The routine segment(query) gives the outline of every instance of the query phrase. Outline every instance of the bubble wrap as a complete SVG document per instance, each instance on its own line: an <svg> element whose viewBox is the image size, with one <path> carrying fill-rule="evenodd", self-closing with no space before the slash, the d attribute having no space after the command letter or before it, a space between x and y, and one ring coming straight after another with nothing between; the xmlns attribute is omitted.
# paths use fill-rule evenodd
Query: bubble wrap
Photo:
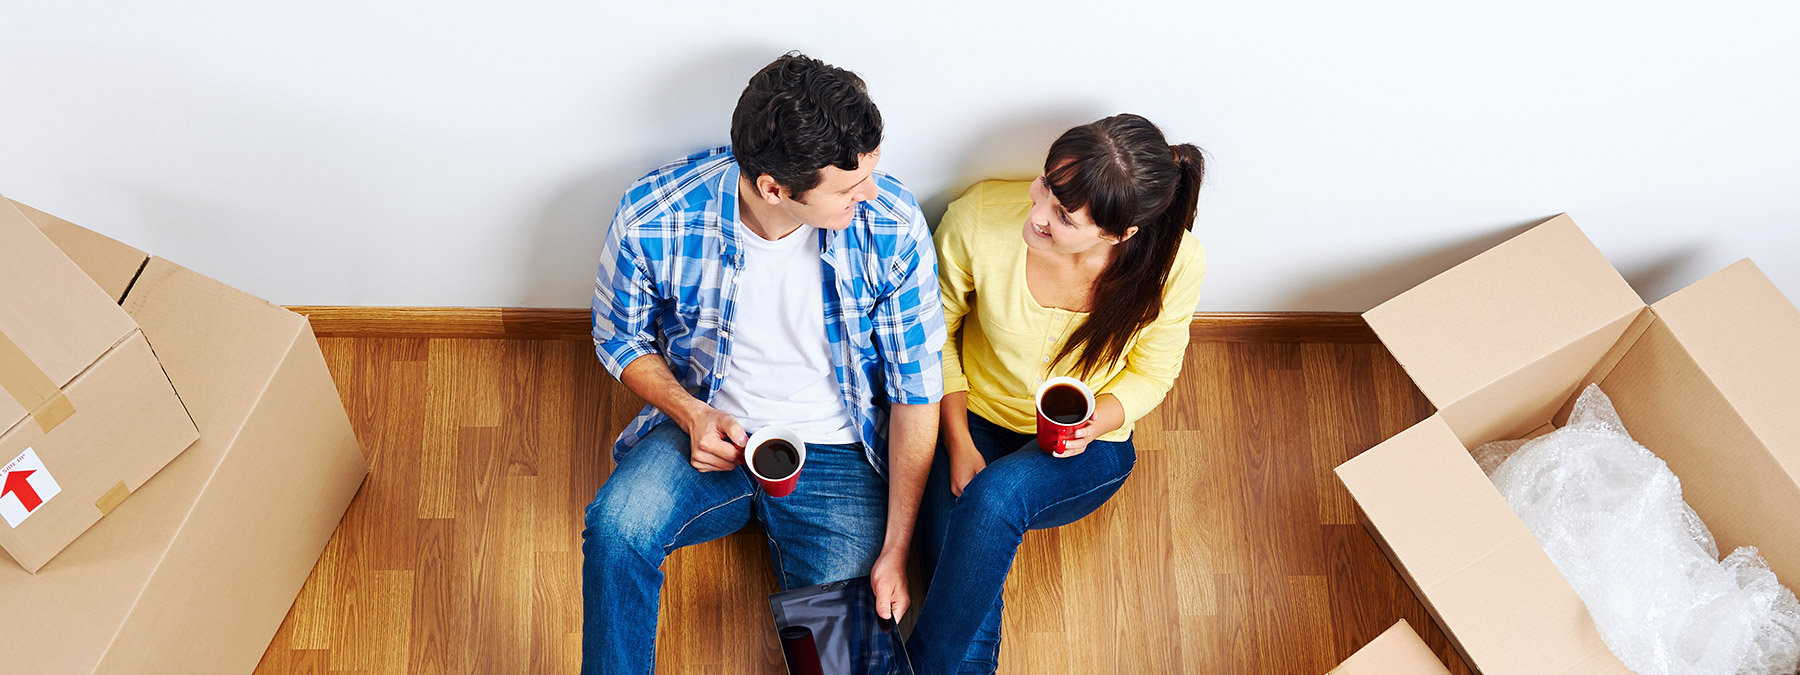
<svg viewBox="0 0 1800 675"><path fill-rule="evenodd" d="M1800 601L1778 582L1754 547L1741 547L1721 561L1713 536L1682 498L1679 480L1661 459L1630 438L1607 396L1592 384L1581 395L1566 426L1539 439L1485 444L1475 451L1477 461L1588 607L1603 640L1625 665L1641 675L1793 675L1800 666Z"/></svg>

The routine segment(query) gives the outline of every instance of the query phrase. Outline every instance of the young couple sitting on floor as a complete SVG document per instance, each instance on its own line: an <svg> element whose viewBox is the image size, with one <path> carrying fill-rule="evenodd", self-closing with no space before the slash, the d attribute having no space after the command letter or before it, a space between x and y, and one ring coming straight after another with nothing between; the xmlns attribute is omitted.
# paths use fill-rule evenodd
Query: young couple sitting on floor
<svg viewBox="0 0 1800 675"><path fill-rule="evenodd" d="M587 509L584 536L584 673L653 673L662 562L675 549L722 537L760 521L783 590L869 575L881 617L898 619L914 600L906 575L908 556L918 552L929 588L907 648L921 673L993 673L998 667L1003 582L1026 530L1059 527L1090 514L1117 492L1135 465L1132 424L1160 403L1179 373L1205 264L1203 248L1190 233L1205 166L1198 147L1170 144L1148 119L1124 113L1067 130L1053 143L1036 180L980 182L950 205L934 236L911 192L879 170L883 122L858 75L796 53L781 57L753 76L732 114L730 145L685 157L631 184L607 232L592 303L595 352L614 377L649 403L612 446L615 468ZM1092 393L1091 417L1055 454L1038 449L1036 391L1058 375L1079 379ZM750 434L777 426L805 441L803 475L793 493L774 498L743 465Z"/></svg>

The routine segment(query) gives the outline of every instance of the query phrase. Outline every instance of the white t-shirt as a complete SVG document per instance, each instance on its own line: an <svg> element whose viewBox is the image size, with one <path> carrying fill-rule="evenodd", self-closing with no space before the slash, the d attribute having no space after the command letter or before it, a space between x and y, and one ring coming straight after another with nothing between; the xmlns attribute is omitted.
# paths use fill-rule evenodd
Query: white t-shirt
<svg viewBox="0 0 1800 675"><path fill-rule="evenodd" d="M778 425L797 432L806 443L847 444L858 442L858 434L840 393L830 357L824 319L819 231L806 225L778 241L765 240L745 226L739 238L744 250L744 265L738 277L734 333L728 370L712 405L719 410L732 415L752 434L765 426Z"/></svg>

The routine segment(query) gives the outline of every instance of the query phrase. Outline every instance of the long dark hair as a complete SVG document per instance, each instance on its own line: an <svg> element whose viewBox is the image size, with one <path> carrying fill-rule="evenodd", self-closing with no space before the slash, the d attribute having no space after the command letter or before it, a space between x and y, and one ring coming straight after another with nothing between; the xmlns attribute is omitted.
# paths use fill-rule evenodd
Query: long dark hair
<svg viewBox="0 0 1800 675"><path fill-rule="evenodd" d="M1198 193L1206 171L1203 152L1193 144L1170 145L1156 125L1136 114L1120 114L1068 130L1052 144L1045 162L1045 184L1066 209L1073 211L1086 207L1097 226L1112 237L1125 237L1129 227L1139 228L1136 234L1116 246L1113 259L1096 280L1088 318L1072 333L1058 356L1058 361L1079 352L1076 367L1083 377L1120 358L1134 333L1153 322L1162 308L1164 287L1183 238L1194 222Z"/></svg>

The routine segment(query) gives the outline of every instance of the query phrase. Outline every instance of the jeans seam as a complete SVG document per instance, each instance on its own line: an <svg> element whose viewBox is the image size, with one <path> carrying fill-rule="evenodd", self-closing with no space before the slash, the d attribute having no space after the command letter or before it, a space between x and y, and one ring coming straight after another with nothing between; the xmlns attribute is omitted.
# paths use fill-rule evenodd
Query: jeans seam
<svg viewBox="0 0 1800 675"><path fill-rule="evenodd" d="M683 524L671 538L670 543L664 546L665 555L672 553L671 548L685 530L690 525L711 512L721 509L743 499L751 497L751 494L745 494L706 510L696 515Z"/></svg>
<svg viewBox="0 0 1800 675"><path fill-rule="evenodd" d="M783 590L789 590L789 578L785 568L785 557L778 542L770 531L766 520L763 524L765 536L769 543L778 575L778 586Z"/></svg>
<svg viewBox="0 0 1800 675"><path fill-rule="evenodd" d="M1080 498L1111 485L1121 482L1130 476L1130 468L1124 474L1116 478L1096 486L1088 490L1083 492L1046 505L1032 513L1028 521L1034 520L1043 512L1067 502Z"/></svg>

